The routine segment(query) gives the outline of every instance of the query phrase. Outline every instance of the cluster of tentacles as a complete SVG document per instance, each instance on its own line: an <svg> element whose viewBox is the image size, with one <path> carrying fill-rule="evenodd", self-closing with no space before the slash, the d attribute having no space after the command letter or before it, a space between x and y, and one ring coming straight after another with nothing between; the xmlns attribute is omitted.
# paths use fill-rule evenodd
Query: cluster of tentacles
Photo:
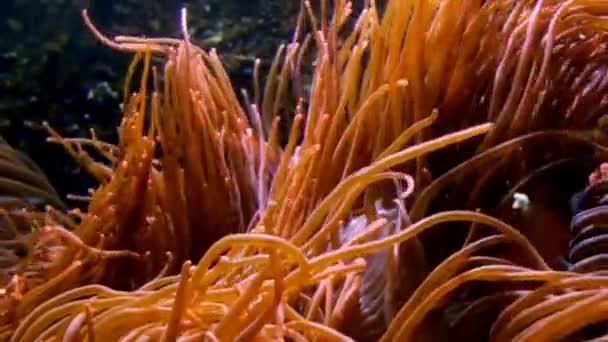
<svg viewBox="0 0 608 342"><path fill-rule="evenodd" d="M25 155L12 148L4 139L0 137L0 267L0 286L4 287L9 283L14 274L27 264L34 251L32 247L33 231L32 226L44 224L44 214L36 214L44 211L47 205L61 210L64 206L59 196L44 174L36 164Z"/></svg>
<svg viewBox="0 0 608 342"><path fill-rule="evenodd" d="M587 189L586 176L608 155L596 128L608 103L606 64L608 3L602 1L514 0L478 1L389 0L379 9L373 0L354 16L351 1L337 0L315 7L305 0L292 42L280 48L262 90L256 63L253 96L244 95L242 107L214 50L206 53L189 42L185 9L182 15L183 39L120 37L109 39L95 29L85 10L83 18L98 40L120 51L137 53L127 75L119 143L115 146L92 139L63 139L51 129L52 141L58 142L100 181L86 213L49 211L32 244L34 255L4 289L0 303L0 333L13 341L54 340L78 341L193 340L340 340L423 341L432 340L553 341L561 338L582 339L606 336L607 279L604 270L605 166L595 172ZM280 122L291 109L290 128L284 145ZM152 53L165 57L163 70L151 65ZM84 151L93 147L106 160L96 161ZM313 78L309 88L302 82L309 70ZM290 107L290 96L297 99L295 109ZM305 62L315 59L311 70Z"/></svg>

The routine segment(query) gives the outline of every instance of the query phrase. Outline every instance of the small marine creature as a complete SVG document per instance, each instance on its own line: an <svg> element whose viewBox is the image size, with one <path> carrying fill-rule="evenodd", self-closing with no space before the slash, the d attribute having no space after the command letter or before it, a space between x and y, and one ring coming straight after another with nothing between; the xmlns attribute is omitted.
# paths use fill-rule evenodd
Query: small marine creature
<svg viewBox="0 0 608 342"><path fill-rule="evenodd" d="M513 198L512 209L517 210L521 210L522 212L526 212L530 207L531 202L530 201L529 197L524 193L517 192L513 194Z"/></svg>

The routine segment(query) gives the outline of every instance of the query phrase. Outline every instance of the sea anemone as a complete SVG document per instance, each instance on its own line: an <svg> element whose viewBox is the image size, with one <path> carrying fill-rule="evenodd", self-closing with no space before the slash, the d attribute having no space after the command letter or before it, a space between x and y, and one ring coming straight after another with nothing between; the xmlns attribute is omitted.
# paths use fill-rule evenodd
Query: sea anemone
<svg viewBox="0 0 608 342"><path fill-rule="evenodd" d="M2 246L0 282L5 287L17 270L26 263L27 258L32 255L32 225L41 224L42 215L35 215L35 211L44 211L46 204L60 209L64 206L57 193L44 174L36 164L25 155L11 148L4 139L0 136L0 192L3 196L0 196L0 238Z"/></svg>
<svg viewBox="0 0 608 342"><path fill-rule="evenodd" d="M556 264L556 255L576 256L563 245L547 249L530 228L544 229L551 212L531 197L524 210L515 212L509 201L515 193L537 194L562 169L581 176L591 170L580 161L593 163L606 158L606 150L589 136L606 105L604 68L606 3L595 1L388 1L381 9L372 1L353 19L350 1L337 0L330 4L322 0L319 12L306 0L292 42L280 48L262 94L256 74L253 99L245 95L242 108L215 52L202 51L189 41L185 9L182 14L182 39L119 37L110 40L96 29L84 10L83 19L101 42L118 50L136 54L127 76L119 145L53 136L100 181L86 213L76 213L73 227L65 227L71 216L47 215L34 250L57 249L45 264L31 260L38 273L18 274L4 290L2 332L14 341L47 340L238 340L375 340L390 341L463 339L516 340L553 340L573 336L596 337L607 333L595 324L604 320L605 278L600 267L590 274ZM280 124L291 92L298 98L286 143L281 145ZM604 202L591 200L589 188L578 206L585 217ZM303 89L304 60L314 58L310 89ZM82 144L95 146L108 163L97 162L84 153ZM164 72L149 66L152 53L165 57ZM588 222L576 215L572 225L578 237ZM129 94L137 67L141 66L139 91ZM602 214L592 221L600 238ZM575 237L572 250L585 242ZM556 226L556 235L570 237Z"/></svg>

